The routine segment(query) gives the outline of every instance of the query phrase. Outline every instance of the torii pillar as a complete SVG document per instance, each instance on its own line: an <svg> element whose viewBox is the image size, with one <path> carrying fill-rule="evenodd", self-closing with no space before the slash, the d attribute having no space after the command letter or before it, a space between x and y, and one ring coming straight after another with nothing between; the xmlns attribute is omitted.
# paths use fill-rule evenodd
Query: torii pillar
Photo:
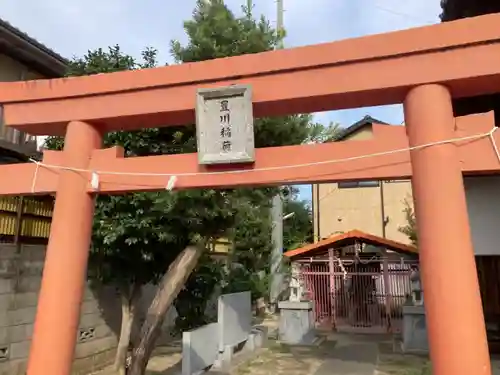
<svg viewBox="0 0 500 375"><path fill-rule="evenodd" d="M70 375L76 341L76 334L79 322L82 297L86 280L86 275L94 209L94 199L87 191L89 180L88 175L68 170L61 170L59 180L44 269L27 369L27 375ZM87 169L93 151L101 147L103 135L92 125L83 122L73 121L68 124L63 152L65 165L75 168ZM53 350L46 350L48 342Z"/></svg>
<svg viewBox="0 0 500 375"><path fill-rule="evenodd" d="M411 151L411 158L413 174L412 181L416 215L422 280L425 293L425 305L428 335L432 365L434 375L491 375L491 368L485 326L468 216L461 164L456 144L448 143ZM410 147L453 138L455 123L450 92L444 85L430 84L414 88L408 93L404 103L404 109L407 132Z"/></svg>

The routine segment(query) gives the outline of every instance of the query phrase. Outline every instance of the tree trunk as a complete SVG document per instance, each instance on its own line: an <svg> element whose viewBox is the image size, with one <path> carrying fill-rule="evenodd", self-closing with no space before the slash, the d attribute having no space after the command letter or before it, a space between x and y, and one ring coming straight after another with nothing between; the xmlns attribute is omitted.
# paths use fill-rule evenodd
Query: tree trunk
<svg viewBox="0 0 500 375"><path fill-rule="evenodd" d="M140 294L141 287L138 285L134 285L125 288L121 288L120 291L122 315L120 334L115 357L114 370L120 375L126 375L126 363L131 337L133 327L135 320L136 306L136 302Z"/></svg>
<svg viewBox="0 0 500 375"><path fill-rule="evenodd" d="M144 375L147 364L155 345L155 343L161 332L161 329L167 312L189 277L203 252L204 246L196 246L192 245L185 248L170 266L166 273L162 278L159 284L154 298L147 312L146 320L142 326L139 343L135 349L132 358L132 362L129 375Z"/></svg>

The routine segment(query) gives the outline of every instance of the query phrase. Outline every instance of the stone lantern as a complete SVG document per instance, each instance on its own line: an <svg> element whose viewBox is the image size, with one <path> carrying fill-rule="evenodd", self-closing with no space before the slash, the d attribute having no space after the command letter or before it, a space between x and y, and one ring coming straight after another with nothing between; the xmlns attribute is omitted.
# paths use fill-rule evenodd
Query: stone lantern
<svg viewBox="0 0 500 375"><path fill-rule="evenodd" d="M410 278L411 284L411 298L414 306L415 305L423 305L424 303L424 299L423 290L421 282L420 274L419 270L415 269L411 272Z"/></svg>

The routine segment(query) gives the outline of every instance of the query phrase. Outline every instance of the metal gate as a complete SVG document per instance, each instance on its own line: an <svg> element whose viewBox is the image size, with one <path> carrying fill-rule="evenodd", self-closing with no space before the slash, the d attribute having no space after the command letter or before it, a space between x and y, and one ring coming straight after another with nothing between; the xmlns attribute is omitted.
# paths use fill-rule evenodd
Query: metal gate
<svg viewBox="0 0 500 375"><path fill-rule="evenodd" d="M317 326L324 327L331 327L339 331L384 332L400 332L402 325L402 307L411 294L411 282L410 278L412 271L418 268L418 261L377 259L373 260L366 260L340 259L303 260L297 262L300 283L306 298L314 303L314 314Z"/></svg>

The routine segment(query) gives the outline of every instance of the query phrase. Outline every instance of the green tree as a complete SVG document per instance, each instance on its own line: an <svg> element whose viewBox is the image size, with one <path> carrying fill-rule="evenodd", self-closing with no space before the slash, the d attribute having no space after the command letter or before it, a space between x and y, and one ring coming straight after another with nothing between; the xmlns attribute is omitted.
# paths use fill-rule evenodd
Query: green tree
<svg viewBox="0 0 500 375"><path fill-rule="evenodd" d="M283 234L284 250L291 250L302 246L305 244L313 242L313 234L312 213L308 202L295 198L291 199L285 199L284 206L284 213L289 214L293 213L293 216L283 222Z"/></svg>
<svg viewBox="0 0 500 375"><path fill-rule="evenodd" d="M222 0L214 0L208 1L198 0L192 19L185 22L184 27L188 37L188 42L184 47L177 41L171 42L171 51L177 63L197 62L217 58L274 50L282 37L273 29L264 17L257 20L252 15L252 5L250 1L243 8L243 16L237 17L230 11ZM323 133L331 134L331 127L325 128L320 124L312 123L311 115L295 115L280 117L259 119L255 121L255 142L257 147L292 145L324 138ZM233 226L225 225L223 229L232 228L235 249L243 248L242 243L248 240L250 231L242 228L258 227L252 207L259 207L262 211L261 220L265 222L270 215L265 215L270 196L276 193L276 189L239 189L226 194L226 202L230 202L235 220L241 217L247 218L244 223L233 222ZM139 348L144 350L136 351L133 359L131 373L137 375L143 373L154 343L154 336L148 336L147 325L142 330ZM269 252L264 244L253 248L258 249L251 258L253 263L252 270L257 270L263 265L265 257L261 253ZM194 147L195 126L184 127L181 139ZM261 222L262 234L271 227ZM241 255L243 251L235 251ZM237 261L242 261L242 255Z"/></svg>
<svg viewBox="0 0 500 375"><path fill-rule="evenodd" d="M178 315L175 322L175 332L178 333L196 328L211 322L216 318L216 314L207 315L206 310L215 290L221 285L221 280L225 279L225 269L222 263L212 259L208 253L204 253L198 265L194 271L190 276L184 287L178 295L174 304Z"/></svg>
<svg viewBox="0 0 500 375"><path fill-rule="evenodd" d="M332 142L336 141L341 134L344 128L338 123L330 122L329 125L325 126L321 124L313 124L309 138L307 141L309 143L323 143Z"/></svg>
<svg viewBox="0 0 500 375"><path fill-rule="evenodd" d="M178 41L171 41L171 51L176 63L198 62L218 58L248 54L258 53L275 50L283 36L278 34L263 16L256 20L252 13L252 2L248 0L247 5L242 7L243 17L237 17L228 9L223 0L198 0L193 15L193 19L184 22L184 28L190 41L184 46ZM311 114L300 114L288 116L257 119L255 123L255 143L260 147L284 146L324 140L331 134L333 125L325 127L321 124L313 122Z"/></svg>
<svg viewBox="0 0 500 375"><path fill-rule="evenodd" d="M124 316L116 365L123 371L134 313L134 304L142 285L153 282L158 284L156 296L149 309L133 354L130 374L136 375L143 374L167 311L186 282L196 286L200 273L191 274L202 254L206 241L224 234L230 228L235 228L236 213L247 212L247 219L242 225L257 226L251 207L261 207L261 217L268 217L264 213L271 196L276 193L276 189L239 189L222 191L215 190L147 193L136 193L119 196L101 196L97 199L89 274L101 283L116 285L122 294ZM274 49L280 37L264 18L255 21L249 7L245 8L243 17L235 17L221 0L198 1L192 20L185 22L185 28L190 40L186 46L172 41L172 53L178 63L198 61L241 54L261 52ZM195 126L181 126L128 132L116 132L105 135L105 145L123 145L128 156L168 154L195 151ZM296 115L262 119L255 121L256 147L288 145L320 140L326 130L319 124L312 124L310 115ZM137 61L115 46L106 51L99 49L73 61L69 74L74 76L137 69L156 66L156 50L145 49L142 61ZM50 149L62 148L62 139L52 137L47 143ZM234 234L235 246L244 249L243 240L250 235ZM255 250L255 256L248 260L255 267L261 267L261 254ZM260 222L263 228L269 226Z"/></svg>
<svg viewBox="0 0 500 375"><path fill-rule="evenodd" d="M89 277L96 283L116 286L120 293L122 304L122 323L115 365L119 372L124 373L127 353L130 343L133 323L138 321L135 316L135 308L142 286L149 283L158 283L158 290L143 326L141 340L146 336L149 342L154 341L167 311L201 256L205 241L209 238L222 234L226 228L232 226L234 214L228 192L211 190L174 192L136 193L119 196L100 195L97 199L93 230L92 247L89 259ZM125 149L127 156L166 154L193 151L194 145L191 135L185 133L183 127L172 127L163 129L149 129L133 132L115 132L107 134L104 140L104 146L122 145ZM100 49L90 52L82 58L75 59L70 65L68 75L74 76L135 69L156 66L156 50L146 49L143 54L143 61L138 62L115 46L106 51ZM46 146L51 149L62 149L63 139L54 137L47 140Z"/></svg>
<svg viewBox="0 0 500 375"><path fill-rule="evenodd" d="M416 219L414 210L412 205L408 199L405 199L403 203L404 203L404 207L403 211L405 215L406 223L405 225L398 228L400 232L406 235L409 239L413 245L418 246L418 240L416 226Z"/></svg>

